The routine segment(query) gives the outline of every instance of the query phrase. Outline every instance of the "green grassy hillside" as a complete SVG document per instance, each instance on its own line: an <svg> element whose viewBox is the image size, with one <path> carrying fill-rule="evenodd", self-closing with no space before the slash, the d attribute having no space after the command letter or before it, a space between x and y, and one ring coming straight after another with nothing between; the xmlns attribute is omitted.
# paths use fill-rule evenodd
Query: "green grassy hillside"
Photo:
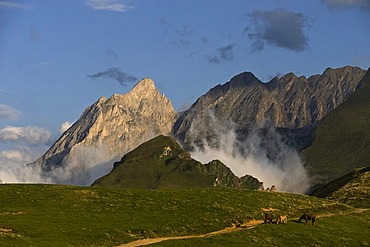
<svg viewBox="0 0 370 247"><path fill-rule="evenodd" d="M342 246L369 246L370 242L369 238L370 232L369 224L370 216L370 212L368 211L362 213L319 218L315 226L300 224L293 220L284 225L263 225L252 229L248 229L220 235L211 236L204 238L196 238L192 239L167 241L151 245L150 246L174 247L172 246L181 247L197 246L208 247L218 247L231 246L235 247L256 246L264 247L269 246L279 246L283 247L290 246L321 246L325 247Z"/></svg>
<svg viewBox="0 0 370 247"><path fill-rule="evenodd" d="M120 162L115 163L113 171L93 183L94 186L102 186L126 188L147 189L165 189L188 188L198 188L222 186L240 188L259 189L261 185L257 179L250 176L247 176L240 179L233 174L231 170L218 160L213 161L207 164L203 164L191 158L189 153L183 150L177 142L169 137L161 135L144 143L124 156Z"/></svg>
<svg viewBox="0 0 370 247"><path fill-rule="evenodd" d="M370 208L370 166L368 166L363 168L359 168L352 172L330 182L321 187L312 193L313 196L321 197L325 197L336 200L349 205L362 208Z"/></svg>
<svg viewBox="0 0 370 247"><path fill-rule="evenodd" d="M369 150L370 146L370 70L368 70L362 81L362 88L358 88L350 97L350 98L326 116L316 130L316 139L310 147L303 151L302 155L313 184L320 183L326 183L350 172L357 168L366 166L370 164L370 154Z"/></svg>
<svg viewBox="0 0 370 247"><path fill-rule="evenodd" d="M263 218L263 208L273 208L275 213L287 214L291 218L297 217L304 212L313 212L321 214L350 212L352 208L338 202L303 195L222 188L214 189L174 190L130 190L99 187L79 187L52 185L0 185L0 246L113 246L146 237L197 235L219 230L235 224Z"/></svg>

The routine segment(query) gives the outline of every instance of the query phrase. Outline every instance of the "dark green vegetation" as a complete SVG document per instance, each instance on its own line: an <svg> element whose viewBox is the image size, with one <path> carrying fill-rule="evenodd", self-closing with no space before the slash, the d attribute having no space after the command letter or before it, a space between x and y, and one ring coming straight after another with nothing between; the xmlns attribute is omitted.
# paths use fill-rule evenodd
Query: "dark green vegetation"
<svg viewBox="0 0 370 247"><path fill-rule="evenodd" d="M330 182L321 187L312 193L311 195L319 197L327 197L346 204L356 207L370 208L370 166L365 167L357 169L354 171Z"/></svg>
<svg viewBox="0 0 370 247"><path fill-rule="evenodd" d="M290 219L298 217L305 212L311 212L319 214L351 212L352 208L338 202L302 195L282 193L272 193L240 189L233 189L219 188L215 189L173 190L131 190L97 187L80 187L49 185L0 185L0 246L113 246L146 237L197 235L219 230L236 223L246 222L252 219L263 219L263 213L262 208L272 208L277 209L274 213L287 214ZM277 225L259 226L255 229L255 241L265 241L264 231L272 232ZM333 234L332 230L325 231L327 227L331 229L330 223L325 223L324 219L317 219L317 226L323 234ZM315 228L301 224L289 223L286 229L291 229L295 227L305 227L308 237ZM355 225L359 226L365 222L353 218L347 225L348 231ZM233 241L234 235L225 234L223 241ZM285 238L289 238L290 232L285 230L277 235L285 234ZM299 231L293 231L293 238ZM237 233L247 236L251 233ZM214 241L218 241L216 236Z"/></svg>
<svg viewBox="0 0 370 247"><path fill-rule="evenodd" d="M224 187L259 189L261 185L258 180L250 176L239 178L233 174L231 170L218 160L216 160L204 165L197 161L191 158L189 153L183 150L177 142L171 138L166 136L158 136L135 149L124 156L121 161L114 164L114 168L112 172L94 182L94 186L102 186L128 188L143 189L166 189L189 188L194 188L215 187L219 186Z"/></svg>
<svg viewBox="0 0 370 247"><path fill-rule="evenodd" d="M303 151L303 155L305 163L313 184L318 183L325 183L351 172L357 168L366 166L370 164L370 154L369 150L370 144L370 70L368 70L362 81L359 85L357 90L343 103L325 117L316 130L316 139L310 147Z"/></svg>

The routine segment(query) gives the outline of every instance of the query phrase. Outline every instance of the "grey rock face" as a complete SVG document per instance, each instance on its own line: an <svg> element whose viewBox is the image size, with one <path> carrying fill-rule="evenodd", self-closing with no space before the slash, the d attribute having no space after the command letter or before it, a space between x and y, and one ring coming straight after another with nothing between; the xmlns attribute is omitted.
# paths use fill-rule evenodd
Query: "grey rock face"
<svg viewBox="0 0 370 247"><path fill-rule="evenodd" d="M210 137L215 134L211 123L216 119L223 125L232 122L236 131L245 131L251 128L270 126L278 128L297 129L307 126L313 126L331 111L348 98L358 85L365 72L359 68L346 66L338 69L329 68L321 75L315 75L308 78L295 76L292 72L280 78L274 78L268 83L263 83L251 73L247 72L239 74L226 83L215 87L199 98L189 109L182 113L174 126L174 134L181 142L188 143Z"/></svg>
<svg viewBox="0 0 370 247"><path fill-rule="evenodd" d="M96 102L84 111L78 121L71 126L49 150L32 165L41 166L43 171L48 175L55 168L62 168L73 174L64 174L67 182L80 184L82 182L74 181L74 176L84 170L103 164L112 160L118 159L127 152L135 148L140 144L160 134L167 134L171 132L173 124L176 118L176 113L169 99L159 93L151 79L146 78L141 81L128 93L123 95L115 94L109 98L102 97ZM83 178L80 177L76 180L95 180L88 177ZM89 174L81 176L91 176Z"/></svg>

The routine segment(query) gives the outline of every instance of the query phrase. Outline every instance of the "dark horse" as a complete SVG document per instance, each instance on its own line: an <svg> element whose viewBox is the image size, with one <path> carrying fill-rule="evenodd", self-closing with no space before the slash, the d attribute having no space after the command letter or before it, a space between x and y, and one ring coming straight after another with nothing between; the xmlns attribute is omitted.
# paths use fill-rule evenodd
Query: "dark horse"
<svg viewBox="0 0 370 247"><path fill-rule="evenodd" d="M316 217L316 215L314 214L303 214L299 219L298 221L301 222L303 220L305 220L306 224L311 220L312 221L312 225L314 225Z"/></svg>
<svg viewBox="0 0 370 247"><path fill-rule="evenodd" d="M272 219L273 221L273 214L271 213L265 213L264 225L265 224L272 224L273 223Z"/></svg>

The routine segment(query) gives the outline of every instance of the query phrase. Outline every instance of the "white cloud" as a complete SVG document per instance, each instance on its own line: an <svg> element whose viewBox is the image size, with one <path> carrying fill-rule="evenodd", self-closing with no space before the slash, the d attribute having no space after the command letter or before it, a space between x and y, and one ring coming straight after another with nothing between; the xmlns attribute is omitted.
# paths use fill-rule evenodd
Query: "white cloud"
<svg viewBox="0 0 370 247"><path fill-rule="evenodd" d="M3 159L15 161L19 161L23 162L26 159L23 153L18 150L3 150L5 151L0 151L0 157Z"/></svg>
<svg viewBox="0 0 370 247"><path fill-rule="evenodd" d="M103 144L95 146L84 146L84 144L78 144L72 147L66 161L63 166L56 167L44 176L54 183L61 184L85 185L90 185L97 179L105 175L111 171L113 167L113 163L120 159L120 157L116 157L110 153L109 147Z"/></svg>
<svg viewBox="0 0 370 247"><path fill-rule="evenodd" d="M30 7L30 5L22 4L13 2L5 1L0 1L0 8L12 8L25 9L29 9Z"/></svg>
<svg viewBox="0 0 370 247"><path fill-rule="evenodd" d="M51 182L51 179L46 179L42 177L42 172L41 167L28 166L28 164L34 161L37 157L41 155L42 151L37 148L32 148L25 146L19 146L14 149L0 151L0 180L4 183L44 183Z"/></svg>
<svg viewBox="0 0 370 247"><path fill-rule="evenodd" d="M0 130L0 142L21 142L31 144L46 144L50 142L51 134L49 130L42 128L40 128L33 126L17 127L11 126L7 126L1 129Z"/></svg>
<svg viewBox="0 0 370 247"><path fill-rule="evenodd" d="M213 131L213 139L210 144L207 139L204 138L202 148L195 145L195 149L191 152L191 156L202 163L206 163L212 160L218 159L231 169L234 174L239 177L247 175L251 175L264 183L265 188L275 185L278 190L291 192L304 193L309 186L307 173L297 152L293 149L287 146L282 140L281 136L276 132L274 128L267 128L266 131L268 138L262 136L258 130L249 130L248 137L241 141L237 135L233 123L221 123L214 115L211 111L205 117L209 122L209 130ZM201 117L193 122L190 129L190 135L194 137L194 141L198 135L196 126L201 122L207 122Z"/></svg>
<svg viewBox="0 0 370 247"><path fill-rule="evenodd" d="M72 126L72 123L71 123L67 121L65 122L64 122L60 125L59 130L60 134L62 134L68 129Z"/></svg>
<svg viewBox="0 0 370 247"><path fill-rule="evenodd" d="M120 157L113 157L109 151L109 147L102 145L94 147L86 147L82 145L75 145L72 149L67 161L65 165L54 168L46 174L42 169L43 166L32 164L45 150L38 147L19 146L14 149L0 151L0 180L4 183L41 183L86 185L90 185L98 178L106 174L112 170L114 162L120 159Z"/></svg>
<svg viewBox="0 0 370 247"><path fill-rule="evenodd" d="M133 8L134 7L126 4L121 0L85 0L85 4L95 10L103 10L121 12L125 12Z"/></svg>
<svg viewBox="0 0 370 247"><path fill-rule="evenodd" d="M21 114L21 112L8 105L4 104L0 104L0 120L17 120Z"/></svg>

